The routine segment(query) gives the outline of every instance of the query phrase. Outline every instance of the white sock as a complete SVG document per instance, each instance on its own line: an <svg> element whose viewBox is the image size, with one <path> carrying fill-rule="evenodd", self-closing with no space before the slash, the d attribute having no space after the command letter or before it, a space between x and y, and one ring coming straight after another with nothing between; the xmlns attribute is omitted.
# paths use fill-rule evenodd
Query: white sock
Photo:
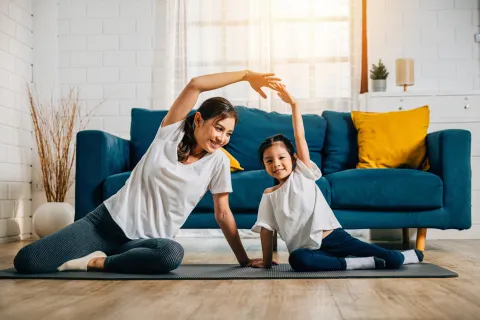
<svg viewBox="0 0 480 320"><path fill-rule="evenodd" d="M347 270L371 269L375 269L375 261L373 257L356 257L354 258L345 258L345 259L347 266Z"/></svg>
<svg viewBox="0 0 480 320"><path fill-rule="evenodd" d="M420 261L414 249L410 249L412 250L403 251L402 254L404 255L405 259L403 264L412 264L419 263Z"/></svg>
<svg viewBox="0 0 480 320"><path fill-rule="evenodd" d="M87 267L88 263L91 259L96 258L106 257L106 254L100 251L96 251L86 256L76 259L67 261L59 267L56 269L59 271L76 270L83 271L87 271Z"/></svg>

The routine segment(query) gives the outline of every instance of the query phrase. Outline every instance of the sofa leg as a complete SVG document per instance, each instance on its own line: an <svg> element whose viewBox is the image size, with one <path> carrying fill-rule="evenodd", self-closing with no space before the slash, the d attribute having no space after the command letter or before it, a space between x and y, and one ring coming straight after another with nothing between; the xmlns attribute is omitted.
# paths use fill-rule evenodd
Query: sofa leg
<svg viewBox="0 0 480 320"><path fill-rule="evenodd" d="M278 232L274 231L273 236L273 251L277 251L277 233Z"/></svg>
<svg viewBox="0 0 480 320"><path fill-rule="evenodd" d="M410 243L410 239L409 228L403 228L402 231L402 240L403 246L404 248L408 248Z"/></svg>
<svg viewBox="0 0 480 320"><path fill-rule="evenodd" d="M417 234L416 245L416 249L417 249L423 252L425 249L426 242L426 238L427 228L418 228Z"/></svg>

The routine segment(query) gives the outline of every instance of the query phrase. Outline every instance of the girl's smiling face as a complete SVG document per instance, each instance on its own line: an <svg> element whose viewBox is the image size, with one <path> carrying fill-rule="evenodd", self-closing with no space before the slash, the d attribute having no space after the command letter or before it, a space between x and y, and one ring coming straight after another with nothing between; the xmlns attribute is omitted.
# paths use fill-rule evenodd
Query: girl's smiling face
<svg viewBox="0 0 480 320"><path fill-rule="evenodd" d="M278 141L274 143L264 151L263 156L263 162L265 169L269 175L273 177L282 183L286 180L291 173L293 169L293 160L283 142Z"/></svg>

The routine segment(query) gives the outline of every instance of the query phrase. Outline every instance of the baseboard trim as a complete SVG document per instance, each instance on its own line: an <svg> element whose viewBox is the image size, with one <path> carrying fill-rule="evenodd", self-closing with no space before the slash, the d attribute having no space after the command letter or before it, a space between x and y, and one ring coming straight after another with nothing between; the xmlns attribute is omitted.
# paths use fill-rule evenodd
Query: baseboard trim
<svg viewBox="0 0 480 320"><path fill-rule="evenodd" d="M449 230L431 229L427 229L427 240L456 239L480 239L480 223L475 223L477 224L473 224L471 228L466 230ZM378 241L397 241L402 240L402 229L376 229L374 230L370 230L369 240ZM416 228L410 228L410 240L412 241L416 240L417 230Z"/></svg>
<svg viewBox="0 0 480 320"><path fill-rule="evenodd" d="M456 239L480 239L480 223L472 225L470 229L461 231L457 230L427 229L427 240ZM402 238L402 229L376 229L374 230L362 229L356 230L347 230L353 237L359 237L375 241L400 241ZM223 238L224 236L220 229L183 229L175 236L182 238L184 237L189 238ZM29 234L20 235L0 238L0 243L4 243L28 239L36 240L39 239L36 235ZM239 231L241 239L255 238L259 238L259 234L253 232L247 229L246 230L240 229ZM410 240L412 241L416 240L417 228L410 228Z"/></svg>
<svg viewBox="0 0 480 320"><path fill-rule="evenodd" d="M478 224L474 224L470 229L461 231L457 230L427 229L427 240L456 239L480 239L480 223ZM360 229L356 230L347 230L352 236L373 241L402 241L402 229L376 229L372 230L364 229ZM223 238L224 236L220 229L181 229L175 237L182 238ZM259 234L246 229L240 229L239 234L242 239L255 238L259 238ZM410 241L416 241L417 230L416 228L410 228Z"/></svg>
<svg viewBox="0 0 480 320"><path fill-rule="evenodd" d="M457 230L447 230L431 229L427 229L427 240L430 239L434 240L439 239L480 239L480 224L474 224L470 229L461 231ZM411 231L410 239L415 239L416 235L416 228L414 236L412 234L413 232Z"/></svg>
<svg viewBox="0 0 480 320"><path fill-rule="evenodd" d="M221 229L180 229L175 236L175 238L223 238L225 237ZM260 238L260 234L254 232L249 229L239 229L239 234L241 239L251 239ZM369 233L369 229L354 229L350 230L345 230L350 234L355 237L363 238L368 240Z"/></svg>
<svg viewBox="0 0 480 320"><path fill-rule="evenodd" d="M17 241L29 239L31 238L31 234L23 234L21 235L14 236L8 237L4 237L0 238L0 243L5 243Z"/></svg>

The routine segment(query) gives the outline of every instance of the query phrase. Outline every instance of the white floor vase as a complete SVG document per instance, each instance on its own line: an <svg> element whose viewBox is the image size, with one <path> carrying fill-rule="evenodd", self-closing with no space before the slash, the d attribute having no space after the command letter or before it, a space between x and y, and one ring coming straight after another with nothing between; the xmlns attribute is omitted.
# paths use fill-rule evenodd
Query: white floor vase
<svg viewBox="0 0 480 320"><path fill-rule="evenodd" d="M74 222L74 208L71 204L64 202L48 202L39 206L35 212L33 216L33 227L36 234L41 238L45 237L65 227Z"/></svg>

